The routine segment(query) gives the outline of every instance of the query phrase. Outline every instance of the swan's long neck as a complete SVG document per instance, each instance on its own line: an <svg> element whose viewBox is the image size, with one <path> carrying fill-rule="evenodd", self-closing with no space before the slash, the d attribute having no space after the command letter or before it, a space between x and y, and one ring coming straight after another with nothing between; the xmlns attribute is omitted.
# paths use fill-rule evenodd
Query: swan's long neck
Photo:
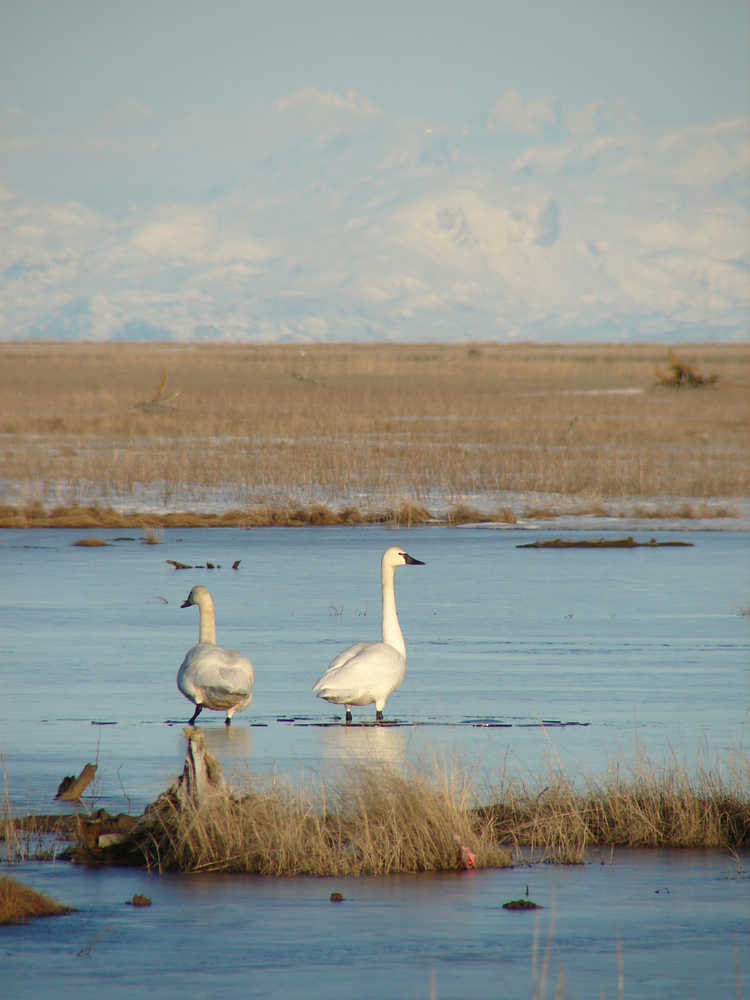
<svg viewBox="0 0 750 1000"><path fill-rule="evenodd" d="M215 612L212 599L209 594L202 594L198 602L199 612L199 643L207 643L216 644Z"/></svg>
<svg viewBox="0 0 750 1000"><path fill-rule="evenodd" d="M405 658L406 652L404 640L397 616L394 586L394 567L383 565L381 569L382 603L382 641L397 649Z"/></svg>

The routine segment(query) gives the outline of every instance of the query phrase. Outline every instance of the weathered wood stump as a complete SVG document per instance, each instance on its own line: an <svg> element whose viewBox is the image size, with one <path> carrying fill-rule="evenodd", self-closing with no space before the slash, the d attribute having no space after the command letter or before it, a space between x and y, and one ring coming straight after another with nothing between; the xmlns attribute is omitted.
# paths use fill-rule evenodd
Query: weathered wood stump
<svg viewBox="0 0 750 1000"><path fill-rule="evenodd" d="M184 731L188 740L183 772L170 787L150 808L158 807L159 799L167 796L178 808L191 807L203 808L219 798L226 798L230 793L219 762L206 746L204 734L198 729L187 727Z"/></svg>
<svg viewBox="0 0 750 1000"><path fill-rule="evenodd" d="M97 770L97 766L91 763L87 763L76 779L74 776L68 776L63 779L58 787L55 798L60 800L71 801L79 800L83 792L93 779Z"/></svg>
<svg viewBox="0 0 750 1000"><path fill-rule="evenodd" d="M89 864L142 864L149 848L162 842L164 835L169 841L169 831L177 814L203 812L233 797L218 761L206 746L203 733L198 729L187 727L184 731L187 738L187 746L182 774L148 806L140 817L121 817L126 821L113 826L100 817L79 818L79 847L72 852L73 860Z"/></svg>

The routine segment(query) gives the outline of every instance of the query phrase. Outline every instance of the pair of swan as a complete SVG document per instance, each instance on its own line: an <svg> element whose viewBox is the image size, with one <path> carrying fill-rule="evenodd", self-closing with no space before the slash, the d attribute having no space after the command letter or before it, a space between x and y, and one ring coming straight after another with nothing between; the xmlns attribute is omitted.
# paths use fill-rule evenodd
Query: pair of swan
<svg viewBox="0 0 750 1000"><path fill-rule="evenodd" d="M382 722L387 696L400 685L405 674L406 650L396 611L394 584L394 570L401 565L425 565L396 546L391 546L384 552L381 561L382 617L382 642L357 642L335 657L313 687L316 696L333 703L345 705L347 726L352 720L352 706L362 706L375 702L376 722ZM199 609L199 641L187 653L179 669L177 681L178 689L197 706L189 724L194 724L203 707L226 712L225 724L230 726L233 713L247 707L252 699L254 674L250 660L242 654L216 645L214 608L210 593L204 586L194 586L182 607L197 605Z"/></svg>

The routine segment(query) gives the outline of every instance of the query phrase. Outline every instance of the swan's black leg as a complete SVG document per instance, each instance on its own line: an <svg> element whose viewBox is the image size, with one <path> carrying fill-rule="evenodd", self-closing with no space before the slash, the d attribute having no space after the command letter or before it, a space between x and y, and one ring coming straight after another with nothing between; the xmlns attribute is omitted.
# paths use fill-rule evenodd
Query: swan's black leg
<svg viewBox="0 0 750 1000"><path fill-rule="evenodd" d="M193 726L198 716L201 713L203 705L197 703L195 711L193 715L189 721L188 725Z"/></svg>
<svg viewBox="0 0 750 1000"><path fill-rule="evenodd" d="M381 710L376 710L376 722L383 722L383 714Z"/></svg>
<svg viewBox="0 0 750 1000"><path fill-rule="evenodd" d="M224 721L224 722L226 726L230 726L231 724L231 717L227 715Z"/></svg>
<svg viewBox="0 0 750 1000"><path fill-rule="evenodd" d="M352 714L350 709L347 705L345 715L345 721L346 725L350 725L352 722Z"/></svg>

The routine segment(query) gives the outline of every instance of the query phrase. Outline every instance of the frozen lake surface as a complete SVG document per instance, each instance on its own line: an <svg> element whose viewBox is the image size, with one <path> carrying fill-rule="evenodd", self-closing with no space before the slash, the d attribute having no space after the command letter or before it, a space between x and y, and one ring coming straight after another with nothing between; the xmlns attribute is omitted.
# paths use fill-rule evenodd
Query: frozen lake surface
<svg viewBox="0 0 750 1000"><path fill-rule="evenodd" d="M134 813L157 796L183 767L185 724L193 709L175 688L176 667L197 637L197 610L179 608L193 583L208 585L216 602L218 642L249 654L256 668L255 698L228 730L219 713L203 712L199 723L232 782L239 785L246 774L276 770L294 778L304 771L330 776L351 760L455 759L474 770L481 799L507 770L536 784L553 765L578 778L602 776L611 765L634 766L643 754L656 764L723 767L734 751L746 751L750 634L750 538L746 532L689 531L687 548L531 550L515 547L533 539L528 531L434 527L403 529L338 527L293 529L177 529L164 531L162 545L143 545L140 531L0 530L0 655L3 677L0 741L8 796L15 812L70 810L53 799L60 780L92 760L99 768L86 805ZM617 996L618 948L622 953L627 997L736 996L736 976L750 989L747 910L750 882L727 855L699 852L619 852L575 869L544 866L430 877L351 881L178 878L27 863L14 870L81 912L0 932L9 996L58 994L127 996L141 985L164 997L201 989L217 996L348 996L531 997L535 925L539 968L549 941L551 974L561 965L573 996ZM379 558L393 543L427 564L396 570L397 602L407 646L407 677L385 706L386 727L372 727L373 707L354 709L355 725L345 729L340 708L314 698L310 688L334 654L353 641L380 637ZM524 894L527 886L544 911L509 914L501 903ZM155 900L148 913L124 906L124 900L142 890ZM72 543L90 533L110 541L105 548L78 548ZM209 561L222 568L175 571L168 559L203 567ZM334 887L348 898L340 907L327 902ZM677 537L648 530L633 537Z"/></svg>

